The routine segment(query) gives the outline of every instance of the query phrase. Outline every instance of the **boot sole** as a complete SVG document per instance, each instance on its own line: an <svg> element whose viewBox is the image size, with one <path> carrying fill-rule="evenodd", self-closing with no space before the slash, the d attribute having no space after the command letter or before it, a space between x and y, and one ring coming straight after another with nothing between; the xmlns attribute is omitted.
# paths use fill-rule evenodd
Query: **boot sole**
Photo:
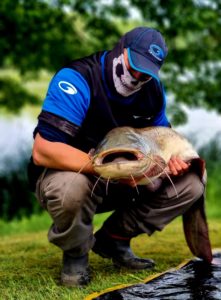
<svg viewBox="0 0 221 300"><path fill-rule="evenodd" d="M61 273L61 285L68 287L82 287L88 284L89 284L90 280L91 279L87 279L80 277L82 276L77 275L75 276L71 276L64 273Z"/></svg>

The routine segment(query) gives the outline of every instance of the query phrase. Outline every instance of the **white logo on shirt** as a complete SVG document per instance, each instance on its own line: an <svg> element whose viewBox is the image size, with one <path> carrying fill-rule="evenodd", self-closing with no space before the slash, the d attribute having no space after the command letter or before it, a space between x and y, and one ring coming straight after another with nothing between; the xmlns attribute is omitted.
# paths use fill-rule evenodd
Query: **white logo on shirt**
<svg viewBox="0 0 221 300"><path fill-rule="evenodd" d="M142 118L143 119L150 120L154 117L152 116L147 117L143 116L133 115L133 118L136 119L141 119Z"/></svg>
<svg viewBox="0 0 221 300"><path fill-rule="evenodd" d="M60 81L58 84L59 88L66 93L70 94L72 95L77 93L77 89L70 83L65 81Z"/></svg>

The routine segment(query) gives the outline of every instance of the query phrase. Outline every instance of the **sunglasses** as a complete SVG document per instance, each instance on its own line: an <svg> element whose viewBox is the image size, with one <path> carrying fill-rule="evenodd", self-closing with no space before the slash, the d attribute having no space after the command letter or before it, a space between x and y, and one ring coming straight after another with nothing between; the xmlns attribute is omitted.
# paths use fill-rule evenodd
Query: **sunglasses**
<svg viewBox="0 0 221 300"><path fill-rule="evenodd" d="M145 81L147 82L151 80L153 78L150 75L137 71L130 67L128 70L132 77L134 77L135 80L136 78L136 80L144 82ZM135 77L135 74L138 74L138 76L136 75Z"/></svg>

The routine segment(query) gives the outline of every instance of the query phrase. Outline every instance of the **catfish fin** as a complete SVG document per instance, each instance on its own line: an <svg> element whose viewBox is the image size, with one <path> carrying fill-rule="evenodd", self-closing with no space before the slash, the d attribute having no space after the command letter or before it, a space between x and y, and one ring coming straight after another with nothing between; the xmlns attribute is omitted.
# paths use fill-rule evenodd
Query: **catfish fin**
<svg viewBox="0 0 221 300"><path fill-rule="evenodd" d="M202 180L205 174L206 170L206 165L205 160L201 159L203 158L197 157L199 158L194 158L189 162L191 162L191 166L190 169L198 175L201 180Z"/></svg>
<svg viewBox="0 0 221 300"><path fill-rule="evenodd" d="M202 259L208 263L211 263L212 259L212 255L211 246L209 238L208 227L206 219L204 203L204 195L183 215L183 226L186 240L189 247L192 253L196 256Z"/></svg>

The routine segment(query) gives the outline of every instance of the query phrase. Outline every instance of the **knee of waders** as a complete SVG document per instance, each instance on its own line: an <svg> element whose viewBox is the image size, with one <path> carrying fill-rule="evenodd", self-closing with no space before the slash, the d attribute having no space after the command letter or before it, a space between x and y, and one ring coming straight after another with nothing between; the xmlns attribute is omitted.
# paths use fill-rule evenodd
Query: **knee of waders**
<svg viewBox="0 0 221 300"><path fill-rule="evenodd" d="M76 175L74 179L67 185L63 192L62 203L63 209L67 210L68 211L75 211L81 207L87 200L90 197L91 193L91 185L90 181L85 175L76 173Z"/></svg>
<svg viewBox="0 0 221 300"><path fill-rule="evenodd" d="M62 208L62 211L73 212L79 209L89 196L91 192L90 181L85 175L72 172L62 172L62 176L61 176L56 180L50 182L44 189L44 197L47 203L47 206L51 208L54 207L54 209Z"/></svg>
<svg viewBox="0 0 221 300"><path fill-rule="evenodd" d="M205 189L205 187L204 185L197 174L193 173L189 173L187 177L186 175L186 185L188 196L188 198L193 200L194 201L198 200L203 194Z"/></svg>

